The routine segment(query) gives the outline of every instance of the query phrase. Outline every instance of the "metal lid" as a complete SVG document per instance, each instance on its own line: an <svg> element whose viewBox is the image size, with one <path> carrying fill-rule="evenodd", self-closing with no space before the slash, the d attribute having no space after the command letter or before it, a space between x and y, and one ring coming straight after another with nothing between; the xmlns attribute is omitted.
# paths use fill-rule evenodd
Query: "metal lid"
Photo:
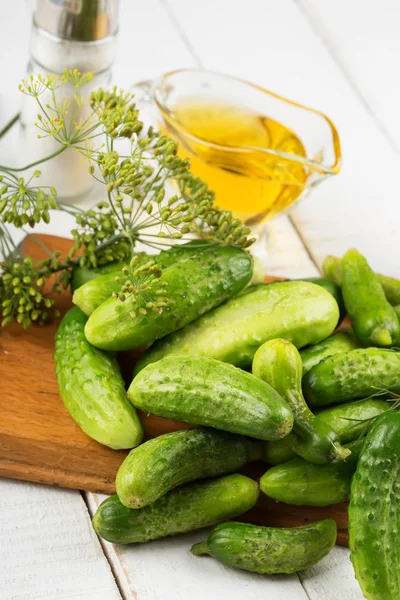
<svg viewBox="0 0 400 600"><path fill-rule="evenodd" d="M35 22L41 28L63 39L70 40L88 42L105 38L116 33L118 26L118 16L119 0L36 0Z"/></svg>

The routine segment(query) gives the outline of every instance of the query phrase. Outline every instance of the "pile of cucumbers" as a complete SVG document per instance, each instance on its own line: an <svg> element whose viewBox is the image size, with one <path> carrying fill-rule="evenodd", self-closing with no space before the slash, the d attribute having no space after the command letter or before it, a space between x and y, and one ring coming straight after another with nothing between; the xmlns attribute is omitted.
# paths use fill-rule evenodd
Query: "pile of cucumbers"
<svg viewBox="0 0 400 600"><path fill-rule="evenodd" d="M331 518L296 528L271 528L230 521L252 509L261 493L288 504L326 506L350 499L349 518L351 557L364 595L371 600L397 600L400 596L400 538L397 533L400 520L400 413L396 410L400 383L400 324L400 281L374 273L363 256L351 249L340 259L328 256L324 263L324 279L251 284L254 263L247 251L202 241L175 247L154 257L162 270L161 279L168 284L168 301L162 313L140 314L133 320L128 304L109 296L119 288L115 278L122 265L112 265L96 270L76 269L73 279L75 307L63 317L56 336L55 362L60 394L69 412L86 434L113 449L131 449L116 475L116 494L101 503L93 519L94 530L107 541L126 544L140 543L217 524L206 540L191 548L194 555L208 554L227 565L260 573L291 573L314 565L328 553L336 542L336 524ZM191 424L190 428L168 433L143 442L143 428L136 410ZM126 392L115 352L141 347L145 349L133 369L133 378ZM258 459L271 465L258 482L240 473L248 463ZM353 328L337 328L347 313ZM149 258L142 252L136 260L145 262Z"/></svg>

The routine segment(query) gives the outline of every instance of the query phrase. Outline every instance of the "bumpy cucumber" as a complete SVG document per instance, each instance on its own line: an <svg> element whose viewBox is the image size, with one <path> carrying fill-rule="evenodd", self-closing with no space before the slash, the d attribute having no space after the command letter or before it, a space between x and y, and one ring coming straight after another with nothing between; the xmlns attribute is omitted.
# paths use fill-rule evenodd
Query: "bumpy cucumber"
<svg viewBox="0 0 400 600"><path fill-rule="evenodd" d="M391 402L375 399L367 399L328 408L321 411L315 415L317 421L321 421L325 423L335 430L341 443L350 442L357 439L365 433L370 421L384 412L391 406ZM277 465L288 461L297 456L288 446L284 439L274 442L268 442L265 444L263 457L266 462L271 465Z"/></svg>
<svg viewBox="0 0 400 600"><path fill-rule="evenodd" d="M264 440L273 440L283 438L291 431L293 424L293 415L288 405L272 387L252 375L225 363L205 357L171 356L149 365L135 377L128 390L128 397L134 406L150 413L180 421L208 426Z"/></svg>
<svg viewBox="0 0 400 600"><path fill-rule="evenodd" d="M194 255L179 259L170 266L164 269L161 279L168 284L168 303L160 315L150 311L144 316L140 314L132 318L132 306L129 299L123 303L118 299L110 298L97 308L90 316L85 328L85 334L89 342L102 349L111 350L123 350L136 348L166 335L183 327L204 313L224 302L237 293L250 281L252 273L252 259L248 253L238 248L221 246L211 248L207 247L198 249Z"/></svg>
<svg viewBox="0 0 400 600"><path fill-rule="evenodd" d="M205 428L189 430L181 430L151 439L132 451L124 461L118 471L116 479L116 490L121 502L126 506L132 508L141 508L153 502L173 488L191 480L215 476L240 470L246 463L261 457L261 444L241 436Z"/></svg>
<svg viewBox="0 0 400 600"><path fill-rule="evenodd" d="M308 281L314 283L323 287L334 297L338 305L339 309L339 323L343 320L346 315L346 311L340 286L336 283L327 278L321 277L313 277L309 278L303 279L303 281Z"/></svg>
<svg viewBox="0 0 400 600"><path fill-rule="evenodd" d="M115 276L122 268L123 264L119 262L114 262L94 268L84 267L78 266L73 269L71 280L71 288L73 292L89 281L98 278L102 276L112 274L114 278Z"/></svg>
<svg viewBox="0 0 400 600"><path fill-rule="evenodd" d="M253 374L273 387L289 405L293 412L294 418L293 432L285 438L285 443L297 454L309 461L318 464L322 464L335 459L344 459L350 454L349 450L342 447L337 433L327 424L318 420L308 407L304 399L301 388L302 370L302 362L298 351L293 344L283 339L275 339L267 342L258 349L254 357L252 370Z"/></svg>
<svg viewBox="0 0 400 600"><path fill-rule="evenodd" d="M206 541L194 545L191 550L194 555L210 555L224 564L240 569L263 574L289 574L311 567L317 563L329 553L335 544L337 534L336 523L332 518L299 527L287 528L271 528L235 522L224 523L216 527L208 537Z"/></svg>
<svg viewBox="0 0 400 600"><path fill-rule="evenodd" d="M78 268L74 270L73 281L73 289L80 287L73 295L73 302L89 317L94 310L111 297L112 293L120 290L121 284L117 282L115 278L121 271L124 265L120 263L113 263L110 265L106 265L97 269ZM173 247L156 255L151 256L144 252L134 253L138 260L138 266L142 265L150 260L154 260L162 269L167 268L179 260L193 256L204 247L210 247L210 242L203 240L194 240L185 244ZM80 286L74 285L77 279L83 283ZM86 277L88 281L81 281Z"/></svg>
<svg viewBox="0 0 400 600"><path fill-rule="evenodd" d="M388 411L375 420L367 436L352 483L349 508L349 544L355 573L364 595L369 600L398 600L400 596L400 572L399 568L400 542L399 530L400 526L400 413L396 411Z"/></svg>
<svg viewBox="0 0 400 600"><path fill-rule="evenodd" d="M174 354L207 356L242 367L249 367L257 349L267 340L282 336L289 340L298 348L321 341L330 335L336 326L339 316L338 306L333 297L323 288L312 283L300 281L276 283L258 286L254 291L232 299L222 306L207 314L180 331L165 338L150 348L143 356L136 367L136 373L147 364L154 362L165 356Z"/></svg>
<svg viewBox="0 0 400 600"><path fill-rule="evenodd" d="M396 393L400 392L400 353L392 350L373 348L356 349L328 357L311 369L303 378L303 391L306 399L310 406L320 407L331 404L336 404L359 398L365 398L386 389Z"/></svg>
<svg viewBox="0 0 400 600"><path fill-rule="evenodd" d="M383 288L387 299L393 306L400 304L400 280L396 278L376 273L377 277ZM339 285L343 284L342 283L341 259L333 256L327 256L324 261L323 266L323 270L325 277Z"/></svg>
<svg viewBox="0 0 400 600"><path fill-rule="evenodd" d="M346 308L356 335L364 345L369 346L389 347L394 345L400 335L400 326L398 318L393 308L386 298L381 284L363 256L357 250L353 249L346 252L341 262L342 282L342 292Z"/></svg>
<svg viewBox="0 0 400 600"><path fill-rule="evenodd" d="M353 333L350 329L343 329L326 339L312 346L306 348L300 352L303 365L303 375L311 369L314 365L319 363L325 358L331 355L357 348L359 345Z"/></svg>
<svg viewBox="0 0 400 600"><path fill-rule="evenodd" d="M267 471L260 479L260 489L266 495L278 501L294 505L327 506L347 500L350 492L351 479L356 469L357 462L363 444L359 441L349 445L351 454L346 461L337 461L326 464L313 464L301 458L295 458L283 464L278 464Z"/></svg>
<svg viewBox="0 0 400 600"><path fill-rule="evenodd" d="M123 544L140 543L197 529L215 524L240 515L248 511L256 504L259 494L258 486L256 482L240 474L234 474L223 477L186 485L170 492L160 498L152 504L140 509L129 509L122 504L117 495L112 496L102 502L93 518L93 527L99 535L110 542Z"/></svg>
<svg viewBox="0 0 400 600"><path fill-rule="evenodd" d="M117 363L114 358L92 347L85 339L84 328L87 318L78 308L73 308L64 316L56 333L54 359L59 392L68 411L85 433L100 443L115 449L133 448L141 442L143 435L142 425L135 410L127 399L123 381Z"/></svg>

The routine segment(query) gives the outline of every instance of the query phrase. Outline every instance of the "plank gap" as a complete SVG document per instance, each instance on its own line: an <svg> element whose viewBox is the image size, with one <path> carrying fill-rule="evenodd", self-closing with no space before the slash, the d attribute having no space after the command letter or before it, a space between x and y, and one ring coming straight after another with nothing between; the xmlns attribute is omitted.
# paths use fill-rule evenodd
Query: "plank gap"
<svg viewBox="0 0 400 600"><path fill-rule="evenodd" d="M306 241L299 227L298 227L294 217L289 214L288 218L295 232L299 238L310 260L314 266L315 266L319 273L321 273L321 270L316 259L313 254Z"/></svg>
<svg viewBox="0 0 400 600"><path fill-rule="evenodd" d="M174 10L172 9L167 0L159 0L160 4L163 8L167 15L167 16L178 35L192 57L195 63L198 68L203 68L203 64L200 58L191 42L188 37L176 15Z"/></svg>
<svg viewBox="0 0 400 600"><path fill-rule="evenodd" d="M115 584L122 600L132 600L132 596L129 598L126 594L122 584L114 566L113 562L109 558L105 542L100 536L97 536L104 555L108 563L115 582ZM90 521L92 520L95 511L91 507L87 495L84 491L80 490L80 493L89 515Z"/></svg>
<svg viewBox="0 0 400 600"><path fill-rule="evenodd" d="M391 134L368 101L358 84L354 81L345 64L336 52L335 45L319 18L308 4L306 0L293 0L299 11L307 21L311 28L321 41L336 64L339 69L359 100L385 137L396 154L400 155L400 148Z"/></svg>

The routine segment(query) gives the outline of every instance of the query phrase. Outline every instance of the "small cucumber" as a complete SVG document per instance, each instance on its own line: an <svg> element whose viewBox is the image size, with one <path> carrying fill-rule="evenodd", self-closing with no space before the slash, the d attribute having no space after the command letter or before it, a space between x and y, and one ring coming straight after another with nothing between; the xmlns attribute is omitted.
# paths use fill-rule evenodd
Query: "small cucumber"
<svg viewBox="0 0 400 600"><path fill-rule="evenodd" d="M303 365L303 375L311 369L316 364L317 364L327 357L341 352L345 352L360 347L353 333L350 329L341 329L341 330L328 338L312 346L306 348L300 352Z"/></svg>
<svg viewBox="0 0 400 600"><path fill-rule="evenodd" d="M123 263L117 262L113 262L105 265L102 265L96 268L93 268L77 266L73 269L72 273L71 282L71 288L72 292L74 292L83 285L87 283L87 282L105 275L110 275L111 273L114 277L123 268Z"/></svg>
<svg viewBox="0 0 400 600"><path fill-rule="evenodd" d="M396 393L400 392L400 352L387 349L369 348L363 349L359 348L343 353L332 355L313 367L303 378L303 391L306 399L310 406L318 407L346 402L358 398L365 398L385 390L391 391Z"/></svg>
<svg viewBox="0 0 400 600"><path fill-rule="evenodd" d="M325 423L335 430L339 437L341 443L350 442L356 440L366 432L368 425L372 419L386 411L391 405L391 403L376 399L368 399L331 407L323 410L315 415L316 419ZM297 455L287 446L284 439L274 442L265 442L263 458L269 465L276 465L289 461Z"/></svg>
<svg viewBox="0 0 400 600"><path fill-rule="evenodd" d="M400 280L396 278L376 273L377 277L383 288L387 299L393 306L400 304ZM333 256L327 256L324 261L323 266L323 270L325 277L341 286L342 284L341 259Z"/></svg>
<svg viewBox="0 0 400 600"><path fill-rule="evenodd" d="M346 461L337 461L326 464L313 464L300 457L275 466L268 470L260 479L260 489L266 495L278 501L294 505L327 506L347 500L350 492L351 479L355 471L362 446L361 442L353 442L349 447L351 454Z"/></svg>
<svg viewBox="0 0 400 600"><path fill-rule="evenodd" d="M327 278L321 277L313 277L309 278L303 279L303 281L308 281L325 288L335 299L338 305L339 309L339 323L343 320L346 315L346 309L344 303L340 286L336 283Z"/></svg>
<svg viewBox="0 0 400 600"><path fill-rule="evenodd" d="M356 577L367 600L398 600L400 596L400 571L399 567L400 545L399 529L400 525L400 412L392 410L378 417L372 425L366 438L356 471L352 481L349 509L349 546Z"/></svg>
<svg viewBox="0 0 400 600"><path fill-rule="evenodd" d="M357 250L353 249L346 252L341 262L342 282L342 292L346 308L356 335L364 345L369 346L389 347L395 344L400 334L400 326L398 318L393 308L386 298L381 284L363 256Z"/></svg>
<svg viewBox="0 0 400 600"><path fill-rule="evenodd" d="M255 290L230 300L224 305L210 312L180 331L165 338L148 349L136 366L135 373L148 364L171 354L208 356L244 368L249 366L257 349L267 340L283 336L299 348L322 341L332 333L338 321L339 313L336 301L325 289L312 283L300 281L290 281L257 286Z"/></svg>
<svg viewBox="0 0 400 600"><path fill-rule="evenodd" d="M240 474L235 474L186 485L164 495L152 504L140 509L128 509L120 501L117 495L112 496L103 501L97 510L92 521L94 529L100 536L110 542L122 544L141 543L213 525L220 522L243 514L252 508L258 500L259 490L256 482Z"/></svg>
<svg viewBox="0 0 400 600"><path fill-rule="evenodd" d="M252 273L252 259L247 252L236 247L220 246L210 248L207 244L204 248L197 249L195 255L182 258L163 270L161 280L168 285L168 302L161 315L150 311L145 315L139 314L132 319L132 305L129 299L125 302L112 298L105 301L91 314L85 328L85 334L89 342L95 346L107 350L122 350L133 349L155 340L183 327L204 313L219 305L236 294L250 281Z"/></svg>
<svg viewBox="0 0 400 600"><path fill-rule="evenodd" d="M87 318L78 308L73 308L64 316L56 333L54 358L56 374L60 395L69 413L86 434L100 443L115 449L130 449L140 444L143 436L143 428L136 411L127 399L123 381L115 359L91 346L84 337L84 328Z"/></svg>
<svg viewBox="0 0 400 600"><path fill-rule="evenodd" d="M252 370L253 374L273 387L286 401L292 410L294 417L293 431L285 439L285 443L297 454L309 461L318 464L322 464L335 459L345 459L351 452L347 449L342 447L337 433L328 425L318 420L308 407L304 399L301 388L302 368L302 362L298 350L289 341L282 339L275 339L267 342L258 349L254 357Z"/></svg>
<svg viewBox="0 0 400 600"><path fill-rule="evenodd" d="M149 365L135 377L128 390L128 397L134 406L146 412L180 421L208 426L264 440L273 440L283 438L291 431L293 424L293 415L288 405L275 390L266 383L250 374L225 363L205 357L171 356Z"/></svg>
<svg viewBox="0 0 400 600"><path fill-rule="evenodd" d="M287 528L271 528L235 522L227 522L216 527L208 537L206 541L196 544L191 548L191 552L196 555L210 555L222 563L232 567L262 574L291 574L304 569L312 567L328 554L335 545L337 533L336 523L332 518L305 525L306 526Z"/></svg>
<svg viewBox="0 0 400 600"><path fill-rule="evenodd" d="M125 506L136 509L141 508L153 502L173 488L191 480L210 477L239 470L249 462L261 457L261 444L244 437L210 429L200 428L188 430L182 430L162 435L146 442L131 452L119 468L116 479L116 490L120 500Z"/></svg>
<svg viewBox="0 0 400 600"><path fill-rule="evenodd" d="M72 288L74 292L73 298L73 302L88 316L105 301L111 297L113 292L117 292L121 289L121 284L116 282L115 276L120 275L124 264L120 263L112 263L96 269L91 269L79 267L74 270ZM210 246L210 242L203 240L195 240L178 246L174 246L167 250L151 256L144 252L134 253L138 260L138 266L142 265L150 260L154 260L162 269L167 268L179 260L195 255L199 250L205 246ZM81 285L75 285L81 281ZM86 282L82 280L86 277ZM79 290L75 291L77 287Z"/></svg>

